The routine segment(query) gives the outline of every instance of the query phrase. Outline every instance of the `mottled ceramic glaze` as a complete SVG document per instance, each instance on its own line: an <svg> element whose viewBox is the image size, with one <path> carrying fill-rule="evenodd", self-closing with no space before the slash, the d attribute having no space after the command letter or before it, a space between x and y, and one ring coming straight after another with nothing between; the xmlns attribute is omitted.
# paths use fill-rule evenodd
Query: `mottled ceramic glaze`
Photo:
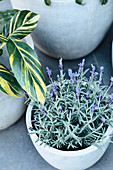
<svg viewBox="0 0 113 170"><path fill-rule="evenodd" d="M109 144L110 143L106 141L108 138L109 140L109 134L111 134L113 130L113 128L109 127L106 133L106 140L99 144L102 145L103 143L103 149L100 149L94 146L91 146L85 149L78 151L63 151L50 147L42 145L40 147L40 142L36 142L37 140L37 135L35 134L30 134L31 139L36 149L45 160L50 164L56 168L62 170L83 170L88 168L97 162L103 155L107 148ZM32 127L31 120L31 115L32 107L30 104L27 110L26 119L26 123L29 134L30 132L29 127Z"/></svg>
<svg viewBox="0 0 113 170"><path fill-rule="evenodd" d="M86 5L81 6L81 5L75 3L75 0L51 0L51 6L47 6L44 2L44 0L23 0L18 0L20 1L15 0L11 0L11 2L14 8L24 9L28 9L37 13L41 16L37 27L33 33L32 35L36 46L39 49L46 54L56 58L73 59L79 58L85 56L96 48L102 40L107 32L113 20L113 0L109 0L107 4L106 5L102 5L100 4L100 0L88 0L86 1Z"/></svg>

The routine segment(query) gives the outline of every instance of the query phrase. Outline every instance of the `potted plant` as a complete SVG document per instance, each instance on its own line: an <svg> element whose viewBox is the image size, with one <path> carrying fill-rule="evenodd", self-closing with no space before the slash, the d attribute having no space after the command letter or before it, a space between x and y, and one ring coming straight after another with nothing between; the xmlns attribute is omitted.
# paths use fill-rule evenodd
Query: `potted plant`
<svg viewBox="0 0 113 170"><path fill-rule="evenodd" d="M88 73L89 69L83 71L85 59L84 58L81 64L80 62L78 71L74 73L70 68L68 71L69 79L65 79L65 74L63 71L62 59L60 59L59 62L60 75L57 75L57 80L53 82L52 76L52 72L47 66L48 75L50 79L50 83L47 87L46 99L44 105L39 102L35 102L32 100L28 108L26 118L26 122L28 131L30 135L32 141L34 145L43 158L49 163L56 168L63 170L82 170L87 168L91 166L99 160L102 156L109 145L110 139L113 135L113 128L112 124L113 118L113 93L108 95L108 92L113 85L113 77L111 77L111 82L109 87L102 84L103 71L103 67L100 68L100 74L96 73L95 66L91 65L92 68L90 72L91 74L88 78Z"/></svg>
<svg viewBox="0 0 113 170"><path fill-rule="evenodd" d="M41 16L38 26L35 30L32 35L34 42L37 48L46 54L52 57L58 58L71 59L76 59L84 56L88 54L96 48L100 43L104 37L111 25L113 20L113 1L109 0L85 0L83 3L83 0L47 0L33 0L35 1L27 0L23 1L11 0L13 8L24 9L28 9L40 14Z"/></svg>
<svg viewBox="0 0 113 170"><path fill-rule="evenodd" d="M40 101L43 103L45 99L46 87L44 82L44 78L41 65L40 63L37 55L33 49L23 41L20 39L24 38L33 31L36 26L40 16L30 11L25 10L21 11L17 10L8 12L10 11L9 10L4 12L0 12L0 17L4 15L5 17L3 21L3 17L0 21L1 22L2 22L0 33L0 40L2 43L0 47L1 50L6 44L6 46L9 56L9 63L7 63L8 68L2 64L4 63L7 64L3 61L4 62L0 63L0 91L2 91L0 94L0 99L1 103L0 107L1 111L0 118L0 129L3 129L10 126L11 125L20 118L23 113L25 109L25 105L24 105L26 93L31 96L35 99ZM10 16L6 17L8 13L10 13ZM5 59L6 62L8 60L6 59ZM28 43L31 44L33 43ZM2 54L2 49L1 52Z"/></svg>

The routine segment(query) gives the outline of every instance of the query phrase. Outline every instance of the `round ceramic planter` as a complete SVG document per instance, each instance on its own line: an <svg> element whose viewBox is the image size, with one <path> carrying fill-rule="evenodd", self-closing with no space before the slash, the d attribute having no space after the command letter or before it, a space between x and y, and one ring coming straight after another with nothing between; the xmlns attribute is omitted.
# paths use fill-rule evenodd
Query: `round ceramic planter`
<svg viewBox="0 0 113 170"><path fill-rule="evenodd" d="M103 155L107 148L109 144L109 142L104 141L99 145L103 145L103 149L100 149L94 146L91 146L85 149L78 151L63 151L50 147L42 145L40 147L40 142L36 142L37 138L37 135L35 134L30 134L31 139L36 149L45 160L54 167L61 170L83 170L88 168L97 162ZM31 131L29 129L29 127L32 127L31 121L31 117L32 109L33 106L29 105L28 110L27 108L26 121L27 128L29 133L31 133ZM108 138L109 140L109 134L111 134L113 130L113 128L109 127L106 133L106 139Z"/></svg>
<svg viewBox="0 0 113 170"><path fill-rule="evenodd" d="M24 105L25 100L24 96L23 98L18 98L10 96L2 92L0 92L0 130L2 130L9 127L10 126L16 122L23 114L26 108L25 103ZM4 47L4 52L2 56L0 56L0 63L4 64L8 69L10 69L10 65L8 60L8 56L5 48ZM31 37L29 36L27 37L26 37L24 41L27 43L33 48L33 42Z"/></svg>
<svg viewBox="0 0 113 170"><path fill-rule="evenodd" d="M37 27L33 33L32 36L36 46L40 50L51 57L68 59L76 59L84 56L88 54L96 48L102 40L110 27L112 23L113 19L113 1L109 0L107 4L106 5L102 5L100 4L100 0L88 0L86 1L86 5L80 5L75 3L75 0L51 0L51 6L49 6L45 5L44 0L32 0L34 1L28 0L18 0L20 1L15 0L11 0L11 1L13 8L23 9L27 9L33 11L37 13L41 16Z"/></svg>

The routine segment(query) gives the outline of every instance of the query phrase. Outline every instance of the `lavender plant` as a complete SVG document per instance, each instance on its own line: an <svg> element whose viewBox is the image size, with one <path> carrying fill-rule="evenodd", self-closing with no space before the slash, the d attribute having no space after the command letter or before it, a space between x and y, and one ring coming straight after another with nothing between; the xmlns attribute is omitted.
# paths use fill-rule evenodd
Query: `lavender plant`
<svg viewBox="0 0 113 170"><path fill-rule="evenodd" d="M88 69L84 71L84 66L85 62L84 58L79 65L78 71L74 73L72 69L68 69L69 79L66 79L63 69L62 58L59 61L59 69L60 71L58 76L57 74L57 81L52 81L52 71L47 66L47 72L50 80L50 84L47 88L47 91L45 105L39 103L35 103L32 112L32 128L30 127L31 131L37 134L37 141L42 141L40 142L50 146L56 148L63 150L79 150L88 147L88 146L97 144L101 140L105 140L105 133L108 127L108 126L112 126L113 116L113 93L109 94L107 93L113 85L113 77L111 77L110 84L108 87L102 84L102 80L104 68L102 66L100 69L100 74L97 73L94 65L91 65L90 77L85 76L90 71ZM110 134L112 138L113 134Z"/></svg>

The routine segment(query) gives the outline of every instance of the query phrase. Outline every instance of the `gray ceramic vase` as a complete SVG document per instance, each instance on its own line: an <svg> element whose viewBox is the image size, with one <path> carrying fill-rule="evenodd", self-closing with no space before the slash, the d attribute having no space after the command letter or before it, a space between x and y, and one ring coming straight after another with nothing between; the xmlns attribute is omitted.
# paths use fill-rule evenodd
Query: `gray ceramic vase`
<svg viewBox="0 0 113 170"><path fill-rule="evenodd" d="M24 9L28 9L37 13L41 16L37 27L33 33L32 35L36 46L40 50L51 57L68 59L76 59L84 56L88 54L94 50L99 44L102 40L110 27L113 21L113 0L109 0L107 4L105 5L101 5L100 0L87 0L85 5L82 6L75 3L75 0L51 0L51 6L49 6L45 5L44 0L18 0L20 1L15 0L11 0L11 2L14 8Z"/></svg>

